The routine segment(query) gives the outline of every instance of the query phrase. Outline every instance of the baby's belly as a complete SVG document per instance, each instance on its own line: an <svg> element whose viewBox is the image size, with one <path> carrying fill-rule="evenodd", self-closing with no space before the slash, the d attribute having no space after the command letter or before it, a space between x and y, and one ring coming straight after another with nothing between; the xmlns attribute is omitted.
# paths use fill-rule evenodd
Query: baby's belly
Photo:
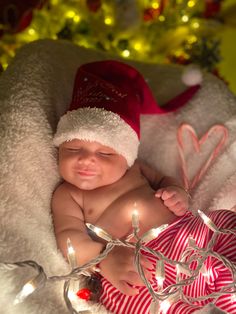
<svg viewBox="0 0 236 314"><path fill-rule="evenodd" d="M101 227L111 234L114 238L122 238L128 235L132 230L132 215L135 209L138 213L139 219L140 232L140 236L141 235L150 229L154 227L158 227L164 224L168 224L173 222L177 218L165 205L164 207L163 201L156 197L155 196L155 192L148 186L143 186L128 192L117 199L109 205L98 220L97 219L96 225Z"/></svg>

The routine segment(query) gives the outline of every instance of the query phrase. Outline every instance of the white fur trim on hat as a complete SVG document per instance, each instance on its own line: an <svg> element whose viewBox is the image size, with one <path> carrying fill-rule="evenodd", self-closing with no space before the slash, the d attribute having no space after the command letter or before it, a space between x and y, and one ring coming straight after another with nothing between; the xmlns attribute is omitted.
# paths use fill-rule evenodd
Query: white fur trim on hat
<svg viewBox="0 0 236 314"><path fill-rule="evenodd" d="M101 108L93 108L87 107L69 111L61 117L58 124L56 133L53 140L54 145L58 147L62 142L70 141L74 139L78 139L90 141L95 141L112 148L118 153L125 157L129 166L131 167L137 157L138 152L139 140L136 133L119 115Z"/></svg>

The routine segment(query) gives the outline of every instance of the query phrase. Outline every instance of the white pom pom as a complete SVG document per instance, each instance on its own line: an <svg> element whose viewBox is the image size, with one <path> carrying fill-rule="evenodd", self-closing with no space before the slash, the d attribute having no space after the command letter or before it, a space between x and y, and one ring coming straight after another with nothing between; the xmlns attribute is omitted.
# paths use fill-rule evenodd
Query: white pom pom
<svg viewBox="0 0 236 314"><path fill-rule="evenodd" d="M190 66L186 66L182 74L182 80L184 84L188 86L192 86L196 85L201 84L202 80L202 72L201 70L198 66L194 65L188 65Z"/></svg>

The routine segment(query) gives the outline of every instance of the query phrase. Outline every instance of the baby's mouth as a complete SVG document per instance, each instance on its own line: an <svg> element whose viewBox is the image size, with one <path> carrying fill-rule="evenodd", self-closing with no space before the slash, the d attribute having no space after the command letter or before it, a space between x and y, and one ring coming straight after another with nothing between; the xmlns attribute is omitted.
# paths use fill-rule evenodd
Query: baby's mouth
<svg viewBox="0 0 236 314"><path fill-rule="evenodd" d="M98 174L96 172L89 170L78 170L76 171L80 176L91 177L95 176Z"/></svg>

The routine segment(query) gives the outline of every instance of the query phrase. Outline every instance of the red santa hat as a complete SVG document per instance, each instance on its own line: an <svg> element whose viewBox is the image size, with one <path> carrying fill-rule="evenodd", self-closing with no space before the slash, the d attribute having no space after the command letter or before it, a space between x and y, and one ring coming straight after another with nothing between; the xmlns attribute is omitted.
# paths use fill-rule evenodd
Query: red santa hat
<svg viewBox="0 0 236 314"><path fill-rule="evenodd" d="M137 157L140 135L140 114L161 114L174 110L181 105L181 99L162 108L158 106L150 89L141 74L131 66L124 63L112 60L107 60L84 64L78 69L75 80L72 101L68 111L60 118L54 138L54 143L56 147L64 142L76 139L91 141L95 141L112 148L126 158L128 165L131 166ZM182 102L187 102L185 98Z"/></svg>

